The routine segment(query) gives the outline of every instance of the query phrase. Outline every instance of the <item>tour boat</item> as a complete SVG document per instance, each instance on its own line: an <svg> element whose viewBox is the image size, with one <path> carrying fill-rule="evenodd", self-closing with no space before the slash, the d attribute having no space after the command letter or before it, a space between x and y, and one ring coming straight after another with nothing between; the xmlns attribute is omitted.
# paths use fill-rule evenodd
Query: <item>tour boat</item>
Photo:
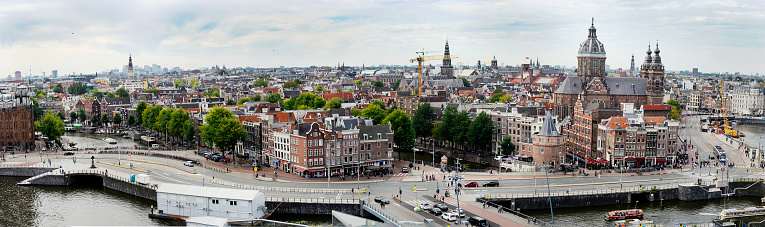
<svg viewBox="0 0 765 227"><path fill-rule="evenodd" d="M644 214L644 212L640 209L630 209L628 210L620 210L612 211L606 214L604 219L610 221L613 220L636 219L642 219Z"/></svg>
<svg viewBox="0 0 765 227"><path fill-rule="evenodd" d="M765 215L765 206L759 206L755 207L739 208L729 209L725 209L721 211L719 215L721 220L722 219L732 218L745 217L756 216Z"/></svg>
<svg viewBox="0 0 765 227"><path fill-rule="evenodd" d="M104 138L103 141L108 143L111 144L116 144L117 142L117 141L111 138Z"/></svg>
<svg viewBox="0 0 765 227"><path fill-rule="evenodd" d="M625 220L615 221L616 225L619 226L631 226L635 225L644 226L648 224L653 224L653 221L644 220L636 219L627 219Z"/></svg>

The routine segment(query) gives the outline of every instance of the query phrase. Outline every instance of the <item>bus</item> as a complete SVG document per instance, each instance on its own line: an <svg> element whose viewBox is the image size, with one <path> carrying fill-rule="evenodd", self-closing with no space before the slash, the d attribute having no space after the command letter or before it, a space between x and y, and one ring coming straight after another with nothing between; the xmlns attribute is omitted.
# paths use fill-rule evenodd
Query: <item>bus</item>
<svg viewBox="0 0 765 227"><path fill-rule="evenodd" d="M702 132L706 132L708 131L708 127L706 123L700 123L700 127L699 127L701 131Z"/></svg>

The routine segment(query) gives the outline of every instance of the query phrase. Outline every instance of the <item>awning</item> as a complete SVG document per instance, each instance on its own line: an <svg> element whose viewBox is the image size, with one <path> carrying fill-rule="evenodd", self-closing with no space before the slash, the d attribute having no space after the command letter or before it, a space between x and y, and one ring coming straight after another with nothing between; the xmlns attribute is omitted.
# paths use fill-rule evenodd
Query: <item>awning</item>
<svg viewBox="0 0 765 227"><path fill-rule="evenodd" d="M307 170L308 169L298 166L294 166L294 168L297 172L298 171L302 172Z"/></svg>
<svg viewBox="0 0 765 227"><path fill-rule="evenodd" d="M657 158L656 161L658 163L666 163L666 159L664 158Z"/></svg>

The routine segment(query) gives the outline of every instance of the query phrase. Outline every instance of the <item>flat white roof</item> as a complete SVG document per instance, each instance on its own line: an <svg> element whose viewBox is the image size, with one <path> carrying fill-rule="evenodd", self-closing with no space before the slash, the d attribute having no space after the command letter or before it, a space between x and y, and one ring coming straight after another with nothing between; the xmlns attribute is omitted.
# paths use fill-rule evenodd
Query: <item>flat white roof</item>
<svg viewBox="0 0 765 227"><path fill-rule="evenodd" d="M258 190L238 189L215 187L210 187L196 186L176 184L164 183L157 188L157 193L164 193L184 195L192 196L216 198L243 200L252 200L259 196L264 194Z"/></svg>

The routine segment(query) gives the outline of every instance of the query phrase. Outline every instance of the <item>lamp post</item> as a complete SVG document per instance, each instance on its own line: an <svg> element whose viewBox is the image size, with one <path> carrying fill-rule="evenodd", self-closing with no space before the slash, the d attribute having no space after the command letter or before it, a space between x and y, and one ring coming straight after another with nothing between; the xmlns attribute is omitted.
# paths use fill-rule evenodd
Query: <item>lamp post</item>
<svg viewBox="0 0 765 227"><path fill-rule="evenodd" d="M547 173L547 171L545 171L546 175L548 192L548 198L550 206L551 214L552 223L550 224L554 225L555 224L554 217L552 202L551 198L551 194L549 181L549 177ZM547 167L547 165L543 166L546 167Z"/></svg>

